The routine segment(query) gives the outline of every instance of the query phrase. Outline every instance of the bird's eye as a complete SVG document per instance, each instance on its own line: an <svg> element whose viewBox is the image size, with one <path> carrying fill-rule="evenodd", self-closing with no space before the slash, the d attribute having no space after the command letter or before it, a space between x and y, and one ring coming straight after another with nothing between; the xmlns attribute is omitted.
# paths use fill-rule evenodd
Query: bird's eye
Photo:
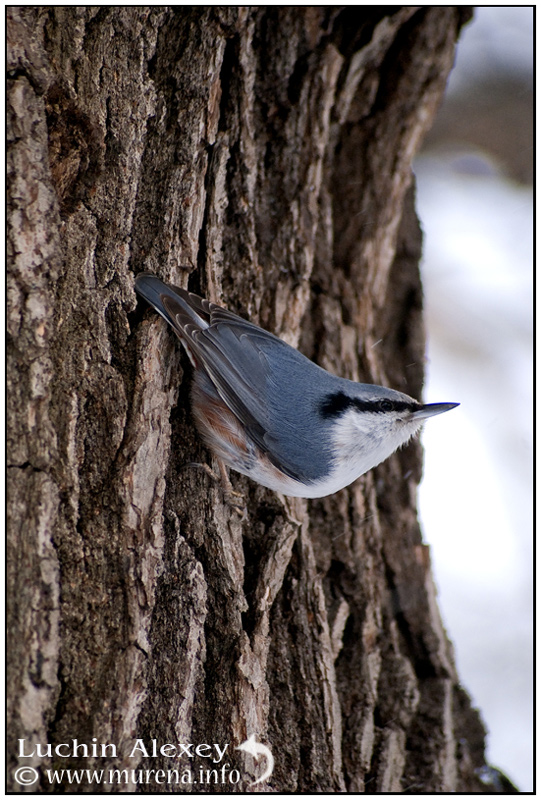
<svg viewBox="0 0 541 800"><path fill-rule="evenodd" d="M393 405L391 401L386 399L380 401L379 406L382 412L388 412L393 409Z"/></svg>

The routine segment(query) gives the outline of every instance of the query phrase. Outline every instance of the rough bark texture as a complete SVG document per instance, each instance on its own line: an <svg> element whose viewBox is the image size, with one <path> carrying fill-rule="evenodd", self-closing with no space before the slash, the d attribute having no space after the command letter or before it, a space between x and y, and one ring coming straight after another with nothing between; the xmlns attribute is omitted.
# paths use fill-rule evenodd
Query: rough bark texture
<svg viewBox="0 0 541 800"><path fill-rule="evenodd" d="M240 782L185 785L140 782L135 772L121 785L81 785L77 791L242 791L260 774L264 763L233 749L251 735L270 746L276 762L272 778L252 791L497 791L483 756L484 730L458 680L434 596L428 550L422 541L415 510L422 449L414 442L342 493L316 502L285 500L233 473L233 485L246 496L247 516L242 522L224 502L222 488L187 462L211 460L193 429L188 402L189 366L167 325L136 301L132 276L143 269L203 293L282 336L332 372L422 395L424 344L419 259L421 241L411 193L411 161L441 98L459 30L469 12L462 7L28 7L8 10L8 232L9 662L9 778L18 764L40 766L42 779L27 790L51 791L47 768L193 769L216 767L205 759L152 757L149 743L228 743L227 768L239 770ZM17 738L36 743L92 742L116 744L117 757L18 757ZM149 757L129 757L137 737L149 746Z"/></svg>

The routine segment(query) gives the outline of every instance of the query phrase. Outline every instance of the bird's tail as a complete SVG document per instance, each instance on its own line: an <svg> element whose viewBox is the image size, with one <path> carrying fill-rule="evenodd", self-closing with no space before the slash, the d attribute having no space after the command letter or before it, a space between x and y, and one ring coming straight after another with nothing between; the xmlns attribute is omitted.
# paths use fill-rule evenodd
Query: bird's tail
<svg viewBox="0 0 541 800"><path fill-rule="evenodd" d="M141 273L136 276L135 283L135 290L142 297L168 322L179 335L185 335L187 327L203 330L209 327L210 315L208 301L190 293L186 290L181 288L167 285L154 275L147 273Z"/></svg>

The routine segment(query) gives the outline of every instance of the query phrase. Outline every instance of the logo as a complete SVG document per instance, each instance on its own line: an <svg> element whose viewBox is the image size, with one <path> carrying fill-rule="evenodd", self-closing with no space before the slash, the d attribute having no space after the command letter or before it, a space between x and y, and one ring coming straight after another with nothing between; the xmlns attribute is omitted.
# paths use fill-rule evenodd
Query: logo
<svg viewBox="0 0 541 800"><path fill-rule="evenodd" d="M270 749L266 746L256 741L253 733L247 740L234 749L243 751L253 756L257 762L262 755L266 758L267 764L266 769L260 777L250 785L255 785L266 781L272 774L274 767L274 759Z"/></svg>
<svg viewBox="0 0 541 800"><path fill-rule="evenodd" d="M27 766L22 766L17 769L14 774L14 778L16 782L20 785L24 786L28 786L34 783L38 780L39 776L38 772L35 768Z"/></svg>

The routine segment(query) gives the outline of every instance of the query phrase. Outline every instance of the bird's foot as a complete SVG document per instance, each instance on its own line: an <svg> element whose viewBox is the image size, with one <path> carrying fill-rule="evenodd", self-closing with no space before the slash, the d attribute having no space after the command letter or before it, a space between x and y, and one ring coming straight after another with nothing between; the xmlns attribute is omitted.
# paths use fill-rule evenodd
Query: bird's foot
<svg viewBox="0 0 541 800"><path fill-rule="evenodd" d="M207 463L191 462L185 466L201 468L213 481L221 481L224 492L224 497L227 503L242 519L246 519L246 506L245 499L243 494L235 491L232 486L227 470L226 465L219 459L217 459L220 472L218 476Z"/></svg>

